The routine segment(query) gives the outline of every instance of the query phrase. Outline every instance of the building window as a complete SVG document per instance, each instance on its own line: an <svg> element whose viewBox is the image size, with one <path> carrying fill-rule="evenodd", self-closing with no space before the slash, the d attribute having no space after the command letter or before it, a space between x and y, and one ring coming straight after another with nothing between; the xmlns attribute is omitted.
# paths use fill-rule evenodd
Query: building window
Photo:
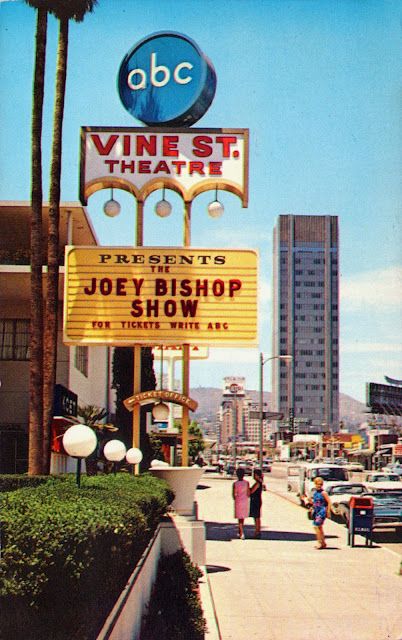
<svg viewBox="0 0 402 640"><path fill-rule="evenodd" d="M75 349L75 367L86 377L88 377L88 347L84 346L77 346Z"/></svg>
<svg viewBox="0 0 402 640"><path fill-rule="evenodd" d="M20 319L2 319L0 322L0 360L19 361L25 361L29 360L30 320Z"/></svg>

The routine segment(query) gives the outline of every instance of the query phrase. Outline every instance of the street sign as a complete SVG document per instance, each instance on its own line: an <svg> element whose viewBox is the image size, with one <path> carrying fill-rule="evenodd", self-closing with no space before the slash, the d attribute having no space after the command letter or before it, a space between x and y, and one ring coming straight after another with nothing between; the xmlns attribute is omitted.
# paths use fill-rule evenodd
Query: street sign
<svg viewBox="0 0 402 640"><path fill-rule="evenodd" d="M284 415L283 413L268 411L263 411L263 419L266 420L282 420ZM249 418L252 419L259 419L260 417L260 411L256 411L254 410L249 412Z"/></svg>

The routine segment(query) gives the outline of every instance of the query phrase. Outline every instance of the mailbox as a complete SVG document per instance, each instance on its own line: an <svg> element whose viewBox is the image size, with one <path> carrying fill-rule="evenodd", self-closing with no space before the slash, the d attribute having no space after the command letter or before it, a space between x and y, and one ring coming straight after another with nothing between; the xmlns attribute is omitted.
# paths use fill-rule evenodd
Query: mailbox
<svg viewBox="0 0 402 640"><path fill-rule="evenodd" d="M372 497L361 497L353 496L350 500L350 513L348 535L348 544L354 547L354 538L355 534L365 537L366 547L369 543L372 547L373 522L374 520L374 502Z"/></svg>

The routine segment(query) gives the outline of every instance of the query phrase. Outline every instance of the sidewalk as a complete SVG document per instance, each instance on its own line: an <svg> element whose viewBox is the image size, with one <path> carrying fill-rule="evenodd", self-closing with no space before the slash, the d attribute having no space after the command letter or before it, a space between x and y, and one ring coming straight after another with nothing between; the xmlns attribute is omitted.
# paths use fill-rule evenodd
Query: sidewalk
<svg viewBox="0 0 402 640"><path fill-rule="evenodd" d="M211 633L206 635L206 640L286 640L402 640L402 578L399 574L400 556L379 546L366 547L362 538L356 537L356 547L348 547L346 528L332 521L325 523L328 549L316 551L314 531L304 509L269 491L263 494L262 525L262 539L253 540L253 519L246 520L246 541L237 540L231 493L231 482L204 477L196 494L200 516L206 523L207 576L213 604L206 613ZM213 610L218 624L214 625Z"/></svg>

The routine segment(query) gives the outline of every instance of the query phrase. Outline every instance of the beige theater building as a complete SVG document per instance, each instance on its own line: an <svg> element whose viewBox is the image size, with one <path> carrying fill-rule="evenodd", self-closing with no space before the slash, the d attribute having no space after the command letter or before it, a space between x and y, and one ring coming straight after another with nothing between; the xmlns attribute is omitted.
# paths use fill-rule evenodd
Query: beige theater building
<svg viewBox="0 0 402 640"><path fill-rule="evenodd" d="M1 201L0 206L0 424L0 473L19 473L27 471L28 424L29 408L29 335L30 311L30 206L28 202ZM55 407L54 425L59 426L73 421L77 405L96 405L109 411L111 402L110 389L110 349L105 347L65 346L62 341L62 315L64 280L64 266L61 266L59 288L60 319L59 324L57 375L58 402ZM98 242L85 208L78 203L60 203L60 265L64 259L64 248L66 244L97 246ZM48 205L43 206L43 235L46 246L48 212ZM45 284L46 270L44 266L43 275Z"/></svg>

